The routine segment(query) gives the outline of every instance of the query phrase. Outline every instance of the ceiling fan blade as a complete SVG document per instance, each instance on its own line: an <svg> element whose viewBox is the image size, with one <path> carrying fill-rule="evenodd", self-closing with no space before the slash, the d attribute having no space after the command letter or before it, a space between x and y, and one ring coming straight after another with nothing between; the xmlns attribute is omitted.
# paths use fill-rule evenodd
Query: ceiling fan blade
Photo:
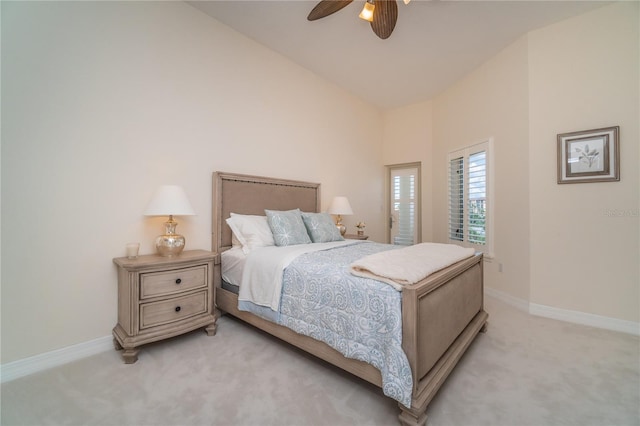
<svg viewBox="0 0 640 426"><path fill-rule="evenodd" d="M373 20L371 23L371 27L375 34L382 39L386 39L390 36L394 29L397 21L398 11L396 0L375 0L375 7L373 16Z"/></svg>
<svg viewBox="0 0 640 426"><path fill-rule="evenodd" d="M351 3L354 0L321 0L312 10L309 14L307 18L310 22L327 16L336 12L340 10Z"/></svg>

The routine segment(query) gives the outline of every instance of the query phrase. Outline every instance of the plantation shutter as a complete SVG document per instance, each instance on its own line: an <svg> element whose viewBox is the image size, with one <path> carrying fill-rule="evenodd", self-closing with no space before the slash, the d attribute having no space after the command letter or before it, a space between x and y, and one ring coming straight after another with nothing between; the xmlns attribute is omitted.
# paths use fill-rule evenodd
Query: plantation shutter
<svg viewBox="0 0 640 426"><path fill-rule="evenodd" d="M409 169L400 169L392 170L392 196L393 200L392 205L395 229L393 230L392 243L398 245L413 245L417 240L417 195L416 191L417 173L417 168L411 168Z"/></svg>
<svg viewBox="0 0 640 426"><path fill-rule="evenodd" d="M449 239L457 241L464 241L464 158L455 156L449 162Z"/></svg>
<svg viewBox="0 0 640 426"><path fill-rule="evenodd" d="M484 245L486 240L486 186L487 182L486 169L486 151L482 151L474 153L469 156L468 187L468 213L467 218L468 242L475 244L479 244Z"/></svg>
<svg viewBox="0 0 640 426"><path fill-rule="evenodd" d="M489 199L490 189L489 173L491 140L448 154L448 205L449 211L448 224L449 242L468 247L472 247L490 256L492 255L492 242L490 236L490 216Z"/></svg>

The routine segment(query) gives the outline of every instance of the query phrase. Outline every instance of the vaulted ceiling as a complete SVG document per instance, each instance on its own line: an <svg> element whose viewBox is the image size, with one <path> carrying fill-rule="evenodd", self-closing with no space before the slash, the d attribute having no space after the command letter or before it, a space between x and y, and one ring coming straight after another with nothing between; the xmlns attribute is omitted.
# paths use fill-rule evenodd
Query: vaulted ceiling
<svg viewBox="0 0 640 426"><path fill-rule="evenodd" d="M380 108L393 108L430 99L477 67L518 38L530 31L600 7L610 2L586 1L491 1L413 0L407 5L398 0L398 20L394 31L388 39L382 40L373 33L369 23L357 17L365 1L357 0L334 14L313 22L307 20L307 15L318 2L304 0L216 1L190 1L189 4L243 34Z"/></svg>

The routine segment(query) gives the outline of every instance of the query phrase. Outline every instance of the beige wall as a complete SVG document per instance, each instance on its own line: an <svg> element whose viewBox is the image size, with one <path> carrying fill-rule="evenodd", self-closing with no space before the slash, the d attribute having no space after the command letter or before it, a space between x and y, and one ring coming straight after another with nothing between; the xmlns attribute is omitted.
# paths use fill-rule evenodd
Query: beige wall
<svg viewBox="0 0 640 426"><path fill-rule="evenodd" d="M433 240L443 242L447 239L446 153L491 137L494 141L495 178L494 259L486 263L486 286L525 303L589 314L637 324L640 318L639 269L640 218L639 135L640 108L639 33L639 2L620 2L527 34L430 102L432 118L426 108L411 122L407 123L401 109L385 113L384 157L386 162L399 134L401 140L410 140L413 146L402 146L403 152L428 150L432 166L433 204L426 207L431 210ZM556 134L614 125L621 126L622 179L615 183L556 185ZM400 129L415 128L427 133L420 125L432 122L431 137L425 136L423 141L408 139Z"/></svg>
<svg viewBox="0 0 640 426"><path fill-rule="evenodd" d="M640 304L638 264L640 260L639 239L639 124L640 118L639 99L639 2L620 2L533 32L529 36L530 80L530 118L531 302L636 322L640 320ZM621 182L556 185L556 135L561 133L620 125Z"/></svg>
<svg viewBox="0 0 640 426"><path fill-rule="evenodd" d="M486 264L488 287L533 303L639 322L639 187L638 2L615 4L528 34L433 100L383 113L182 3L2 2L2 358L4 363L108 335L116 320L116 277L111 258L123 255L125 242L140 241L142 254L153 252L151 241L162 230L161 221L140 215L155 187L166 182L184 185L198 216L181 218L178 230L186 236L188 248L210 248L211 174L214 169L323 182L323 206L335 195L348 195L356 214L344 219L349 227L363 219L373 240L384 241L383 165L419 161L423 164L423 240L446 241L446 153L489 137L494 137L495 179L495 259ZM618 183L556 186L555 182L555 137L557 133L609 125L621 125L622 180Z"/></svg>
<svg viewBox="0 0 640 426"><path fill-rule="evenodd" d="M434 133L433 168L434 182L440 182L434 188L434 239L439 242L447 242L448 217L447 180L447 153L493 138L493 185L494 215L493 220L494 258L485 261L485 278L488 286L526 300L529 294L528 267L528 199L528 98L526 38L521 38L462 80L434 99Z"/></svg>
<svg viewBox="0 0 640 426"><path fill-rule="evenodd" d="M152 253L152 240L163 230L161 218L145 218L142 213L155 187L170 182L184 186L198 216L179 218L178 231L187 238L187 249L211 248L211 174L219 170L322 182L322 204L326 207L334 195L347 194L357 215L345 218L351 231L356 220L366 220L368 234L380 241L384 235L382 216L381 112L181 2L2 2L2 363L8 362L109 335L116 321L116 273L111 258L124 255L125 242L141 241L141 253Z"/></svg>
<svg viewBox="0 0 640 426"><path fill-rule="evenodd" d="M428 101L388 111L384 113L383 140L383 164L387 166L400 164L421 162L421 185L422 207L421 215L422 235L422 241L432 241L432 207L433 203L432 190L434 185L432 179L432 102Z"/></svg>

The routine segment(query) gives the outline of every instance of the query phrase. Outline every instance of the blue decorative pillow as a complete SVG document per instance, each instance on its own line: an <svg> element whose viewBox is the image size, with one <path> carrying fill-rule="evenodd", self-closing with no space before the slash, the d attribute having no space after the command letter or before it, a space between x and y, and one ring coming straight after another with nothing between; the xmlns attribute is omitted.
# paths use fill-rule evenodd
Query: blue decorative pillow
<svg viewBox="0 0 640 426"><path fill-rule="evenodd" d="M276 246L284 246L300 244L307 244L312 242L308 234L299 209L282 211L265 210L269 226L271 229Z"/></svg>
<svg viewBox="0 0 640 426"><path fill-rule="evenodd" d="M302 218L308 233L314 243L318 243L338 241L342 241L344 240L330 215L327 213L308 213L302 212Z"/></svg>

